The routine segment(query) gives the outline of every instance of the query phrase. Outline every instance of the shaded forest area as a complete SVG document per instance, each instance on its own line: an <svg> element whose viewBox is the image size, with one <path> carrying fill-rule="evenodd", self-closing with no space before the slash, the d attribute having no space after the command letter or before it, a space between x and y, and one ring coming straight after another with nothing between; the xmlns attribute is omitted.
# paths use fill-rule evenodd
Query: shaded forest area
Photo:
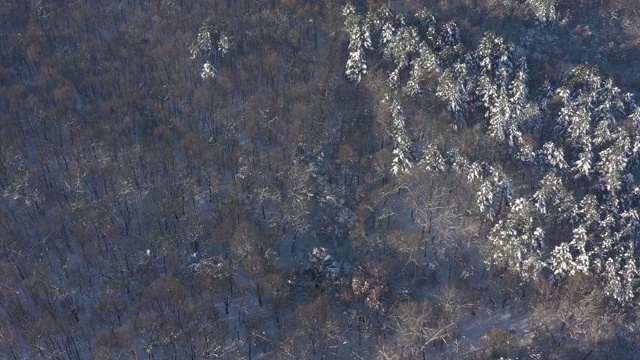
<svg viewBox="0 0 640 360"><path fill-rule="evenodd" d="M638 166L640 111L636 104L640 86L640 25L636 1L541 0L367 1L218 0L84 1L0 0L0 348L3 359L207 359L211 358L326 359L363 359L633 358L640 347L637 311L640 246Z"/></svg>

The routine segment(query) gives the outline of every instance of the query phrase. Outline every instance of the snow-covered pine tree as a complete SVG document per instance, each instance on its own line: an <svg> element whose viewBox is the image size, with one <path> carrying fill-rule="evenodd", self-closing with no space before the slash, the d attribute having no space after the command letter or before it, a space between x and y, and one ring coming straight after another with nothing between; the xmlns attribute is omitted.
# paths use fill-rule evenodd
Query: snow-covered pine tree
<svg viewBox="0 0 640 360"><path fill-rule="evenodd" d="M366 22L369 27L372 39L377 39L377 44L378 48L383 49L385 44L390 38L392 36L394 27L393 22L394 17L387 4L383 5L377 10L373 12L369 12L366 16Z"/></svg>
<svg viewBox="0 0 640 360"><path fill-rule="evenodd" d="M506 94L502 88L495 94L493 94L493 99L488 105L488 109L485 115L489 119L488 131L489 135L500 141L505 141L511 117L509 102Z"/></svg>
<svg viewBox="0 0 640 360"><path fill-rule="evenodd" d="M491 165L484 162L479 163L474 163L469 166L469 172L467 176L470 182L478 184L478 190L476 194L476 203L478 210L488 218L493 218L501 208L509 204L513 195L513 189L512 182L502 170L498 164Z"/></svg>
<svg viewBox="0 0 640 360"><path fill-rule="evenodd" d="M434 17L428 9L424 8L417 12L415 16L416 24L416 29L417 27L419 37L423 38L428 37L435 32L436 21Z"/></svg>
<svg viewBox="0 0 640 360"><path fill-rule="evenodd" d="M587 195L573 210L573 220L577 225L573 230L572 238L570 242L564 242L557 246L551 253L551 260L550 265L555 275L560 276L574 275L578 273L588 273L591 264L590 253L592 249L593 237L593 232L599 218L597 201L594 195Z"/></svg>
<svg viewBox="0 0 640 360"><path fill-rule="evenodd" d="M202 53L209 54L213 50L214 38L216 31L212 25L204 23L199 29L196 41L189 47L190 54L192 59L195 59L198 55Z"/></svg>
<svg viewBox="0 0 640 360"><path fill-rule="evenodd" d="M349 57L346 64L345 74L350 81L360 82L362 78L367 72L367 64L364 49L372 49L371 35L368 24L362 16L357 14L353 5L347 4L343 9L343 16L345 17L344 28L349 37Z"/></svg>
<svg viewBox="0 0 640 360"><path fill-rule="evenodd" d="M555 21L557 17L555 6L555 0L526 0L525 2L538 20L542 22L546 22Z"/></svg>
<svg viewBox="0 0 640 360"><path fill-rule="evenodd" d="M620 178L627 165L629 156L631 149L631 142L627 133L623 128L620 128L614 136L615 140L613 144L601 151L599 155L600 159L597 165L597 169L601 175L600 177L600 181L606 190L611 193L615 193L620 188L621 184Z"/></svg>
<svg viewBox="0 0 640 360"><path fill-rule="evenodd" d="M393 140L394 145L393 154L392 167L391 172L396 175L405 171L412 167L412 165L409 159L410 155L411 142L406 133L405 126L406 119L401 105L398 100L394 99L388 94L382 99L382 105L387 107L391 115L391 121L390 134Z"/></svg>
<svg viewBox="0 0 640 360"><path fill-rule="evenodd" d="M545 143L540 151L541 154L544 158L545 162L552 166L552 169L562 170L568 168L567 162L565 161L563 149L552 142Z"/></svg>
<svg viewBox="0 0 640 360"><path fill-rule="evenodd" d="M538 189L532 196L532 202L539 213L543 215L548 213L550 209L557 211L560 217L569 217L574 205L574 198L567 190L563 184L562 178L554 172L551 172L546 174L540 182Z"/></svg>
<svg viewBox="0 0 640 360"><path fill-rule="evenodd" d="M517 146L521 152L526 152L526 147L523 142L521 129L523 124L527 121L526 116L526 110L528 103L528 88L527 84L528 76L528 69L525 58L521 57L516 62L513 76L508 85L508 90L510 113L511 117L508 122L509 146Z"/></svg>
<svg viewBox="0 0 640 360"><path fill-rule="evenodd" d="M442 29L435 40L433 40L433 47L437 54L440 62L443 66L450 66L456 62L461 61L464 53L464 48L461 42L459 29L457 25L454 21L449 21L443 25ZM431 34L428 38L432 38L436 34Z"/></svg>
<svg viewBox="0 0 640 360"><path fill-rule="evenodd" d="M415 27L407 25L403 17L400 15L396 17L396 26L391 30L388 23L384 26L382 33L383 35L383 47L382 49L384 56L394 63L394 70L390 73L389 80L389 85L393 88L397 87L399 83L400 72L409 65L408 60L408 55L416 51L419 41L417 31Z"/></svg>
<svg viewBox="0 0 640 360"><path fill-rule="evenodd" d="M204 63L203 68L201 74L201 78L204 80L211 78L214 78L217 71L208 61Z"/></svg>
<svg viewBox="0 0 640 360"><path fill-rule="evenodd" d="M485 115L488 121L488 131L490 135L500 141L507 141L511 147L518 145L523 146L522 139L521 125L524 121L525 109L528 101L527 80L527 66L524 58L515 58L513 45L507 43L500 37L491 32L487 32L482 39L477 49L468 59L469 66L473 69L474 79L474 92L486 110Z"/></svg>
<svg viewBox="0 0 640 360"><path fill-rule="evenodd" d="M359 48L354 51L350 51L348 61L347 59L345 74L350 81L361 82L362 78L367 72L366 58L364 52L363 48Z"/></svg>
<svg viewBox="0 0 640 360"><path fill-rule="evenodd" d="M541 251L544 245L544 231L540 228L535 226L534 221L535 210L531 203L522 197L514 201L505 220L500 220L491 230L488 238L491 254L491 261L495 264L499 264L514 270L525 278L536 278L544 266Z"/></svg>
<svg viewBox="0 0 640 360"><path fill-rule="evenodd" d="M459 78L452 69L446 69L440 77L436 91L436 95L447 104L447 108L456 118L460 118L461 113L467 106L468 94L464 86L464 80Z"/></svg>
<svg viewBox="0 0 640 360"><path fill-rule="evenodd" d="M427 171L432 172L440 172L445 170L446 166L445 158L442 155L436 148L433 144L428 144L424 151L424 156L419 165L424 167Z"/></svg>
<svg viewBox="0 0 640 360"><path fill-rule="evenodd" d="M413 60L411 64L412 68L409 78L405 86L403 91L410 96L414 97L421 93L422 90L421 83L425 78L428 73L439 71L439 65L437 56L425 42L421 42L418 47L418 57Z"/></svg>
<svg viewBox="0 0 640 360"><path fill-rule="evenodd" d="M439 51L443 51L448 48L453 48L461 43L460 33L459 29L457 25L454 21L449 21L443 25L440 35L438 39L438 44Z"/></svg>

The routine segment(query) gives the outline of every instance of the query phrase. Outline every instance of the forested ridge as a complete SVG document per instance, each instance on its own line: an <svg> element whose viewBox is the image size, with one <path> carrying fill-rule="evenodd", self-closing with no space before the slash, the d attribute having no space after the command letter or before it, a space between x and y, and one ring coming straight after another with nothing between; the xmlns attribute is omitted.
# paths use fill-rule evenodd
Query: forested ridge
<svg viewBox="0 0 640 360"><path fill-rule="evenodd" d="M63 1L0 0L0 357L11 359L255 359L634 359L640 349L638 309L640 269L640 167L640 81L638 4L631 0L290 1L245 0Z"/></svg>

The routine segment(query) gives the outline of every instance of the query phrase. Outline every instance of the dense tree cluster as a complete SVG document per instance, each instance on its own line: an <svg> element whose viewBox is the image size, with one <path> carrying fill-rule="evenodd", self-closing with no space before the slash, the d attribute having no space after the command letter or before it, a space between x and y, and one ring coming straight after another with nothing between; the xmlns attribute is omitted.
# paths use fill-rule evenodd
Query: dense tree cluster
<svg viewBox="0 0 640 360"><path fill-rule="evenodd" d="M417 6L413 1L226 1L160 0L147 2L0 0L0 335L0 357L45 359L374 358L499 358L632 357L640 346L637 314L640 185L638 167L640 110L636 104L640 72L628 60L637 56L640 31L629 1L428 1Z"/></svg>
<svg viewBox="0 0 640 360"><path fill-rule="evenodd" d="M558 104L553 108L545 106L545 99L529 99L528 72L525 58L516 56L515 47L489 31L480 40L475 50L466 52L460 48L450 52L461 44L455 24L447 23L438 36L428 27L418 35L423 18L433 19L424 9L414 17L415 26L409 26L402 17L393 24L383 21L390 18L388 9L384 7L368 16L376 20L360 25L371 28L360 32L379 33L383 59L391 60L390 86L384 102L392 104L394 158L391 173L397 174L401 163L407 163L405 155L408 141L403 132L404 118L398 100L388 100L392 95L415 94L416 81L410 78L406 85L409 91L395 90L400 69L411 65L411 75L428 71L438 84L436 95L445 102L450 113L462 124L483 120L487 134L498 142L508 142L507 155L515 153L517 161L504 161L463 163L462 167L476 168L468 173L479 180L476 195L477 208L495 222L487 237L492 255L487 261L512 268L525 278L537 278L546 267L554 274L560 276L591 272L602 279L607 294L624 303L632 302L638 291L638 273L636 264L640 257L635 251L638 238L637 196L639 188L633 177L637 165L638 111L633 94L622 94L610 79L602 79L596 68L588 64L577 66L547 100ZM521 191L521 197L515 198L514 186L518 187L501 168L519 166L537 168L530 174L539 179L539 187L533 191ZM423 150L428 171L439 170L445 162L436 149L428 145ZM345 17L353 16L353 8L347 5L344 12ZM550 213L558 213L552 227L547 218ZM555 127L553 133L540 131L543 125ZM551 244L545 244L545 233L551 233ZM572 235L562 240L562 231L570 231ZM563 229L557 229L558 219L563 220ZM415 34L411 36L393 36L388 34ZM414 59L409 65L405 59L410 56ZM403 49L402 54L388 49ZM483 170L485 175L474 175ZM423 68L425 63L434 65Z"/></svg>

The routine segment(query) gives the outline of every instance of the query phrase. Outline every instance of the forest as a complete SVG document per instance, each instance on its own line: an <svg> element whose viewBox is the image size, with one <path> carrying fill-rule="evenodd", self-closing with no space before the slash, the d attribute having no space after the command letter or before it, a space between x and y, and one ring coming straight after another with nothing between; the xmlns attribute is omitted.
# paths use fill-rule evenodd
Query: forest
<svg viewBox="0 0 640 360"><path fill-rule="evenodd" d="M640 348L640 195L640 54L640 6L636 0L325 0L0 0L0 359L638 359Z"/></svg>

